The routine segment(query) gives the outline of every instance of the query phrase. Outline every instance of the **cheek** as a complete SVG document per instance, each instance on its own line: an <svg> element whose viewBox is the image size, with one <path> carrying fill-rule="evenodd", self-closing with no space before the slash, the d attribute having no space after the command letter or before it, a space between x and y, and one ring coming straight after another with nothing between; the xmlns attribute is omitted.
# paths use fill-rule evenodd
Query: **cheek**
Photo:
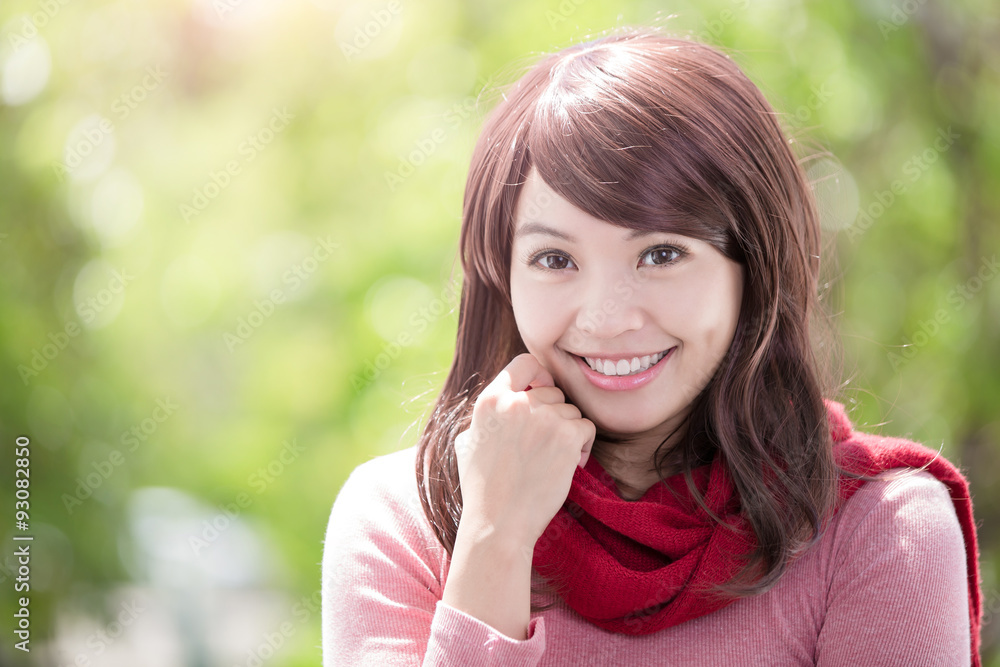
<svg viewBox="0 0 1000 667"><path fill-rule="evenodd" d="M691 347L703 350L711 356L722 357L731 343L738 321L740 302L740 285L728 276L715 275L710 277L700 277L671 286L669 293L663 294L661 301L670 313L676 334Z"/></svg>
<svg viewBox="0 0 1000 667"><path fill-rule="evenodd" d="M710 327L706 332L706 340L710 353L716 361L721 361L732 345L739 319L742 296L742 281L727 274L728 280L720 280L720 288L712 300L714 312Z"/></svg>
<svg viewBox="0 0 1000 667"><path fill-rule="evenodd" d="M512 279L511 298L514 308L514 320L517 324L517 329L529 352L543 359L550 353L553 346L564 346L572 343L575 317L570 299L555 286L536 283L518 286Z"/></svg>
<svg viewBox="0 0 1000 667"><path fill-rule="evenodd" d="M544 294L537 289L533 289L529 283L515 273L511 277L511 296L515 320L519 332L530 352L539 342L544 342L546 319L542 316L545 311L546 301Z"/></svg>

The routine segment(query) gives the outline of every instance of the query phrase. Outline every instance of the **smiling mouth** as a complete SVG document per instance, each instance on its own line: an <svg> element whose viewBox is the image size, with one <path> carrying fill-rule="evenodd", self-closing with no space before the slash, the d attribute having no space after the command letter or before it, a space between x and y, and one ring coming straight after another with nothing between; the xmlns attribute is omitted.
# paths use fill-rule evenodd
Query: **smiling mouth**
<svg viewBox="0 0 1000 667"><path fill-rule="evenodd" d="M612 377L634 375L645 371L659 363L670 351L669 349L654 354L635 357L628 359L613 360L594 357L581 357L593 371L602 375Z"/></svg>

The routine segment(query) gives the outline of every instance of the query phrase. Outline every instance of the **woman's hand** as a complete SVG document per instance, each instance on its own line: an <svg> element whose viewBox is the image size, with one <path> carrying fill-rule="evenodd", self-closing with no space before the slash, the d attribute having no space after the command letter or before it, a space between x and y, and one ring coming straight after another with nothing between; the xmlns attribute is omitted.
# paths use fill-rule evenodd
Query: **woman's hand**
<svg viewBox="0 0 1000 667"><path fill-rule="evenodd" d="M575 467L584 466L588 460L596 432L594 424L583 417L576 406L566 403L563 392L555 386L551 375L532 355L525 353L514 358L480 394L473 409L471 427L456 438L456 450L463 504L460 528L469 524L504 535L530 550L567 498Z"/></svg>

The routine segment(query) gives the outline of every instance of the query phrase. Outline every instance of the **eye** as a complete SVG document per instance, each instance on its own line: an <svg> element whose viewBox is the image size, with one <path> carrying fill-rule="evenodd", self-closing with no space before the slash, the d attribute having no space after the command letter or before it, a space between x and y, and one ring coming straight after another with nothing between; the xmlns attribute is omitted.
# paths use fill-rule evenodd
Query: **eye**
<svg viewBox="0 0 1000 667"><path fill-rule="evenodd" d="M572 260L565 255L557 252L547 251L543 251L534 256L532 263L537 265L546 270L559 271L574 267Z"/></svg>
<svg viewBox="0 0 1000 667"><path fill-rule="evenodd" d="M660 266L672 264L682 258L687 254L686 250L680 247L669 245L661 245L647 250L642 256L641 264Z"/></svg>

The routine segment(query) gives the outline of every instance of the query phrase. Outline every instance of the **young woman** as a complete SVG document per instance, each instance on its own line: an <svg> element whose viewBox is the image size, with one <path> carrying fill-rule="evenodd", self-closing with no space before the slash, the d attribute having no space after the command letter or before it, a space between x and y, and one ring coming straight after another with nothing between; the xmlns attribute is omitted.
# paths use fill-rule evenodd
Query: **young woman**
<svg viewBox="0 0 1000 667"><path fill-rule="evenodd" d="M854 433L841 404L826 399L809 325L818 309L819 227L811 191L768 102L728 57L708 47L643 29L621 32L547 56L511 87L488 118L472 157L460 239L464 278L454 362L418 446L359 465L339 493L329 524L323 566L323 641L325 665L946 665L979 664L980 587L969 486L956 468L935 452L910 441Z"/></svg>

